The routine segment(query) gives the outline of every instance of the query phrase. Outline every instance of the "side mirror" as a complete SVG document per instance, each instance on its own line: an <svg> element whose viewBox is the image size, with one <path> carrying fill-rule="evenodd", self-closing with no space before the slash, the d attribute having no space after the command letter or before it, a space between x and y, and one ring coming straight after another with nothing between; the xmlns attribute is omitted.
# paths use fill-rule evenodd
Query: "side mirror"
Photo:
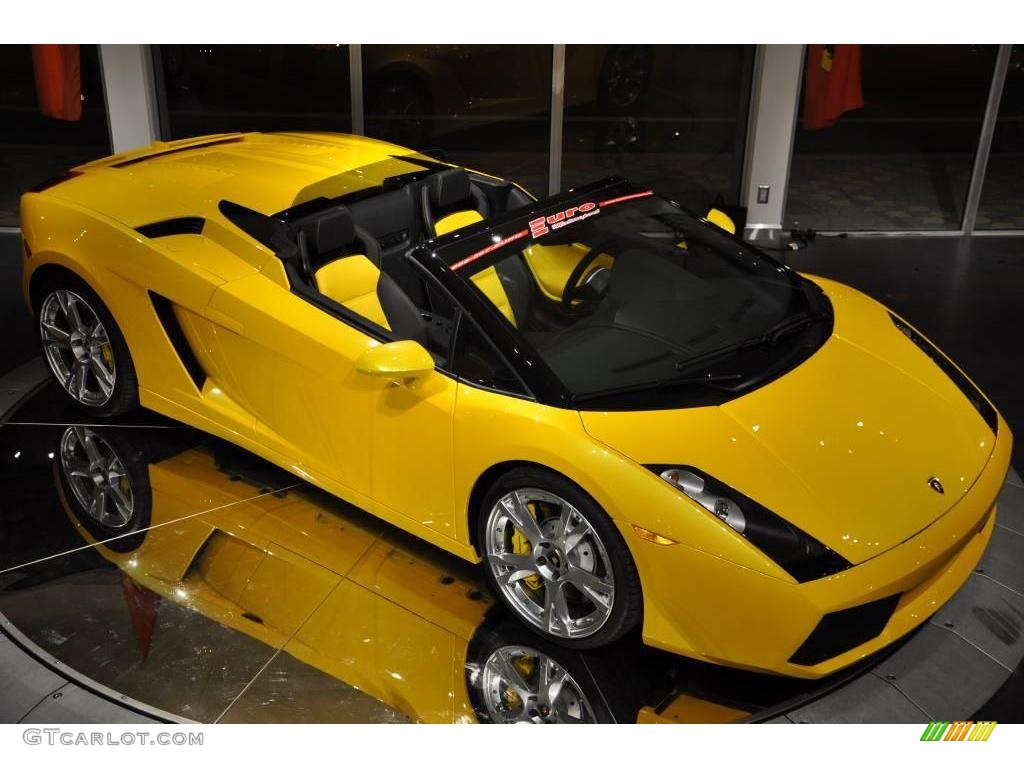
<svg viewBox="0 0 1024 768"><path fill-rule="evenodd" d="M429 352L420 344L411 340L401 340L372 347L361 354L356 361L356 369L364 374L376 377L388 378L398 385L409 385L434 371L435 363Z"/></svg>
<svg viewBox="0 0 1024 768"><path fill-rule="evenodd" d="M705 217L707 221L713 224L727 232L734 235L736 234L736 226L733 220L724 212L716 208L712 208L708 212Z"/></svg>

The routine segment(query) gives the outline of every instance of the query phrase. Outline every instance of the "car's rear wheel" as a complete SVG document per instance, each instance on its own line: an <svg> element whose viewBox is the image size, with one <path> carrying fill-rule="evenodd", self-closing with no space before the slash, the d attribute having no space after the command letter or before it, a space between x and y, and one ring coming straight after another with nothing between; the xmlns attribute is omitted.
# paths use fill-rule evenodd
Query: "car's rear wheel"
<svg viewBox="0 0 1024 768"><path fill-rule="evenodd" d="M97 541L104 542L109 549L122 553L132 551L140 546L151 520L152 495L145 454L128 440L119 440L110 429L106 434L83 424L67 427L61 438L58 453L61 483L67 500L76 519Z"/></svg>
<svg viewBox="0 0 1024 768"><path fill-rule="evenodd" d="M97 415L112 416L126 412L138 406L138 386L134 366L124 337L109 311L92 289L82 281L70 276L62 276L51 281L40 291L36 302L38 327L44 357L55 380L74 401Z"/></svg>
<svg viewBox="0 0 1024 768"><path fill-rule="evenodd" d="M639 623L643 611L639 579L632 556L608 515L578 487L555 473L525 466L503 476L487 491L478 518L478 542L490 583L504 604L532 630L556 642L578 648L602 647L625 634Z"/></svg>

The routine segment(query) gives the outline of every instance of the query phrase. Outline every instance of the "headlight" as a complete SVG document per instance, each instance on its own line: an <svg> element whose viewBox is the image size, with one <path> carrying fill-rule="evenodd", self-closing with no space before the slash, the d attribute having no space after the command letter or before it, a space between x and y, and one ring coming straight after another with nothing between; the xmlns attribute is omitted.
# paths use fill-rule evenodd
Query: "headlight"
<svg viewBox="0 0 1024 768"><path fill-rule="evenodd" d="M852 566L847 560L811 536L756 502L712 477L692 467L681 466L647 465L650 469L743 536L797 580L802 583L837 573Z"/></svg>
<svg viewBox="0 0 1024 768"><path fill-rule="evenodd" d="M984 396L956 366L942 353L912 327L890 312L889 316L895 326L899 330L931 359L946 374L983 418L993 433L997 433L998 419L995 409Z"/></svg>

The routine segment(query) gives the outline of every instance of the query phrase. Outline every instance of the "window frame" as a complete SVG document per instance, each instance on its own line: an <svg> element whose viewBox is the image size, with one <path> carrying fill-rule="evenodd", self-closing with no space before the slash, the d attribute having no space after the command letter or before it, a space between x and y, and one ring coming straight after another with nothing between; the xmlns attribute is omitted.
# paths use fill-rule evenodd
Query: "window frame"
<svg viewBox="0 0 1024 768"><path fill-rule="evenodd" d="M517 369L507 358L472 314L453 294L445 283L411 255L412 249L403 256L423 279L427 281L452 303L456 311L453 320L452 336L447 357L448 366L436 365L435 370L452 378L458 382L477 389L520 399L537 402L537 398ZM496 356L498 361L508 370L521 386L522 391L516 392L497 387L492 387L477 381L466 378L458 369L459 351L464 339L464 329L471 325L480 336L484 344Z"/></svg>

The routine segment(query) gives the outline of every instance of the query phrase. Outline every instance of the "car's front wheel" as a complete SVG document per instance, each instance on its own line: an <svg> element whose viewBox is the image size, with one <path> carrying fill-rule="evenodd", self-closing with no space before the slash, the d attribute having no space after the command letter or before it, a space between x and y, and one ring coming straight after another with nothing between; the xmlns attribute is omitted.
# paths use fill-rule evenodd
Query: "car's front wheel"
<svg viewBox="0 0 1024 768"><path fill-rule="evenodd" d="M127 412L138 405L138 389L135 369L125 340L110 312L93 290L82 281L66 275L51 281L41 290L35 303L42 351L55 380L74 401L97 415L112 416Z"/></svg>
<svg viewBox="0 0 1024 768"><path fill-rule="evenodd" d="M607 645L636 626L642 617L642 599L639 578L631 554L608 515L586 494L562 476L537 468L523 466L503 476L486 492L478 517L477 539L491 586L505 605L535 632L562 644L584 649Z"/></svg>

